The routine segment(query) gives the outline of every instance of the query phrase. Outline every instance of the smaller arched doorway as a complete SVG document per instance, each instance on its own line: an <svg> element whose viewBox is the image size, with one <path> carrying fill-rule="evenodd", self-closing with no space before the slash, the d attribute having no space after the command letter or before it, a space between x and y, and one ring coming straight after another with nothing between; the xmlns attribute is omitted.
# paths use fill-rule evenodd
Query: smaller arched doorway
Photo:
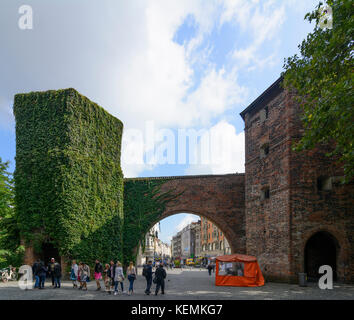
<svg viewBox="0 0 354 320"><path fill-rule="evenodd" d="M307 242L305 248L304 257L305 271L307 274L309 281L316 281L322 275L318 273L320 266L324 265L328 265L332 267L333 273L333 280L337 280L337 259L339 248L338 241L330 233L323 231L314 234Z"/></svg>
<svg viewBox="0 0 354 320"><path fill-rule="evenodd" d="M42 244L42 254L41 252L40 258L44 263L46 266L50 262L51 258L54 258L56 262L61 263L61 259L58 249L51 243L47 242Z"/></svg>

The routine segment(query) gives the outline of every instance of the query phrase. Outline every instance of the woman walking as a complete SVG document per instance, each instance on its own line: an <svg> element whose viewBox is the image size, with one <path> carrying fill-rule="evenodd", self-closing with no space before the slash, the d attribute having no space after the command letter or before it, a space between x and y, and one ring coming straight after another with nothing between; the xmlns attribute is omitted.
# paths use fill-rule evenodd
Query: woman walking
<svg viewBox="0 0 354 320"><path fill-rule="evenodd" d="M88 265L82 262L81 267L79 270L80 280L80 289L87 291L87 282L89 281L90 273L90 269Z"/></svg>
<svg viewBox="0 0 354 320"><path fill-rule="evenodd" d="M109 264L105 264L105 269L103 271L104 278L105 290L108 294L111 294L111 283L112 283L110 275L110 266Z"/></svg>
<svg viewBox="0 0 354 320"><path fill-rule="evenodd" d="M127 270L127 276L130 284L129 287L128 295L134 294L133 293L133 286L134 282L136 279L137 274L136 269L132 261L131 261Z"/></svg>
<svg viewBox="0 0 354 320"><path fill-rule="evenodd" d="M117 262L115 272L114 280L115 286L115 290L114 295L117 295L118 293L118 283L120 283L121 287L122 293L124 293L123 283L124 279L124 277L122 265L118 260Z"/></svg>
<svg viewBox="0 0 354 320"><path fill-rule="evenodd" d="M103 269L102 265L98 259L96 259L94 271L94 275L97 287L96 291L102 290L101 289L100 281L102 278L102 273Z"/></svg>
<svg viewBox="0 0 354 320"><path fill-rule="evenodd" d="M79 270L77 263L76 265L76 260L74 260L72 261L71 270L70 279L71 279L73 284L73 288L77 288L78 268Z"/></svg>

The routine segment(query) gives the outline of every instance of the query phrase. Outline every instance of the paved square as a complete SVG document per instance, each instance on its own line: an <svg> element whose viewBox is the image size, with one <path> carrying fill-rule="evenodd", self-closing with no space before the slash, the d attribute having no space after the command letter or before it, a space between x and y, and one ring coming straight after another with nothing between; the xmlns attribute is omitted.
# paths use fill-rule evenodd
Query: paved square
<svg viewBox="0 0 354 320"><path fill-rule="evenodd" d="M131 297L126 294L109 295L103 291L95 292L96 286L95 281L91 281L88 285L88 291L82 291L77 289L73 289L70 281L63 281L62 288L58 289L51 288L51 280L47 279L46 284L46 288L42 290L35 289L31 290L21 290L18 286L18 282L0 283L0 300L90 300L94 299L98 300L105 299L114 300L118 299L123 300L183 300L207 299L226 300L293 300L303 299L307 300L311 299L322 300L334 299L354 300L354 285L334 284L333 290L323 290L319 289L317 284L312 283L307 287L300 287L296 285L277 283L267 283L262 287L249 288L239 287L218 287L214 285L215 280L214 275L209 276L206 270L200 270L196 269L188 270L182 270L176 269L167 271L165 295L160 294L157 296L152 295L148 296L144 294L145 286L145 278L141 276L141 270L139 270L139 275L134 285L135 293ZM124 289L128 290L128 281L124 280ZM151 289L154 290L155 284Z"/></svg>

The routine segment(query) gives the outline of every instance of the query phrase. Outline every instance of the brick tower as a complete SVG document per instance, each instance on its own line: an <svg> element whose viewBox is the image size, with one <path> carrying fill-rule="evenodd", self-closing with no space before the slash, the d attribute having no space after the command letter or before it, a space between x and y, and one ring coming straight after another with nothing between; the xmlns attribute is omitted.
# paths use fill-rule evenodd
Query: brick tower
<svg viewBox="0 0 354 320"><path fill-rule="evenodd" d="M348 282L354 282L354 214L353 183L344 185L340 182L343 175L342 166L332 158L326 157L328 146L305 152L292 151L292 143L300 138L303 131L301 121L301 108L292 102L291 94L280 86L283 78L279 78L240 114L245 121L245 178L246 242L247 254L256 255L267 280L286 281L296 281L298 272L307 272L309 278L319 278L318 267L324 264L331 265L337 280Z"/></svg>

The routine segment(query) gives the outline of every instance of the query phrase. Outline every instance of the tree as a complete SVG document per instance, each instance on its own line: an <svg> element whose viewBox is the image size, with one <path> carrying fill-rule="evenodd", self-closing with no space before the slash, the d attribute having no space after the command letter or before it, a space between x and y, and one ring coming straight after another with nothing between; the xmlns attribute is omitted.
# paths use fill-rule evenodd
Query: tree
<svg viewBox="0 0 354 320"><path fill-rule="evenodd" d="M299 47L302 56L295 55L286 59L284 65L284 87L297 93L296 101L302 105L304 111L302 118L304 126L304 134L299 142L295 144L294 150L302 150L311 149L320 144L333 144L333 151L328 156L338 156L344 167L345 181L350 182L354 176L354 122L353 75L354 65L353 61L354 43L354 6L351 0L330 0L325 4L320 2L314 11L306 14L305 19L310 22L315 21L316 25L312 33L308 34L306 38ZM333 18L330 22L328 15L332 10Z"/></svg>
<svg viewBox="0 0 354 320"><path fill-rule="evenodd" d="M15 215L14 204L14 195L12 175L8 171L9 162L2 162L0 157L0 266L4 267L10 264L13 265L17 265L21 264L22 256L24 250L22 246L20 246L20 238Z"/></svg>

